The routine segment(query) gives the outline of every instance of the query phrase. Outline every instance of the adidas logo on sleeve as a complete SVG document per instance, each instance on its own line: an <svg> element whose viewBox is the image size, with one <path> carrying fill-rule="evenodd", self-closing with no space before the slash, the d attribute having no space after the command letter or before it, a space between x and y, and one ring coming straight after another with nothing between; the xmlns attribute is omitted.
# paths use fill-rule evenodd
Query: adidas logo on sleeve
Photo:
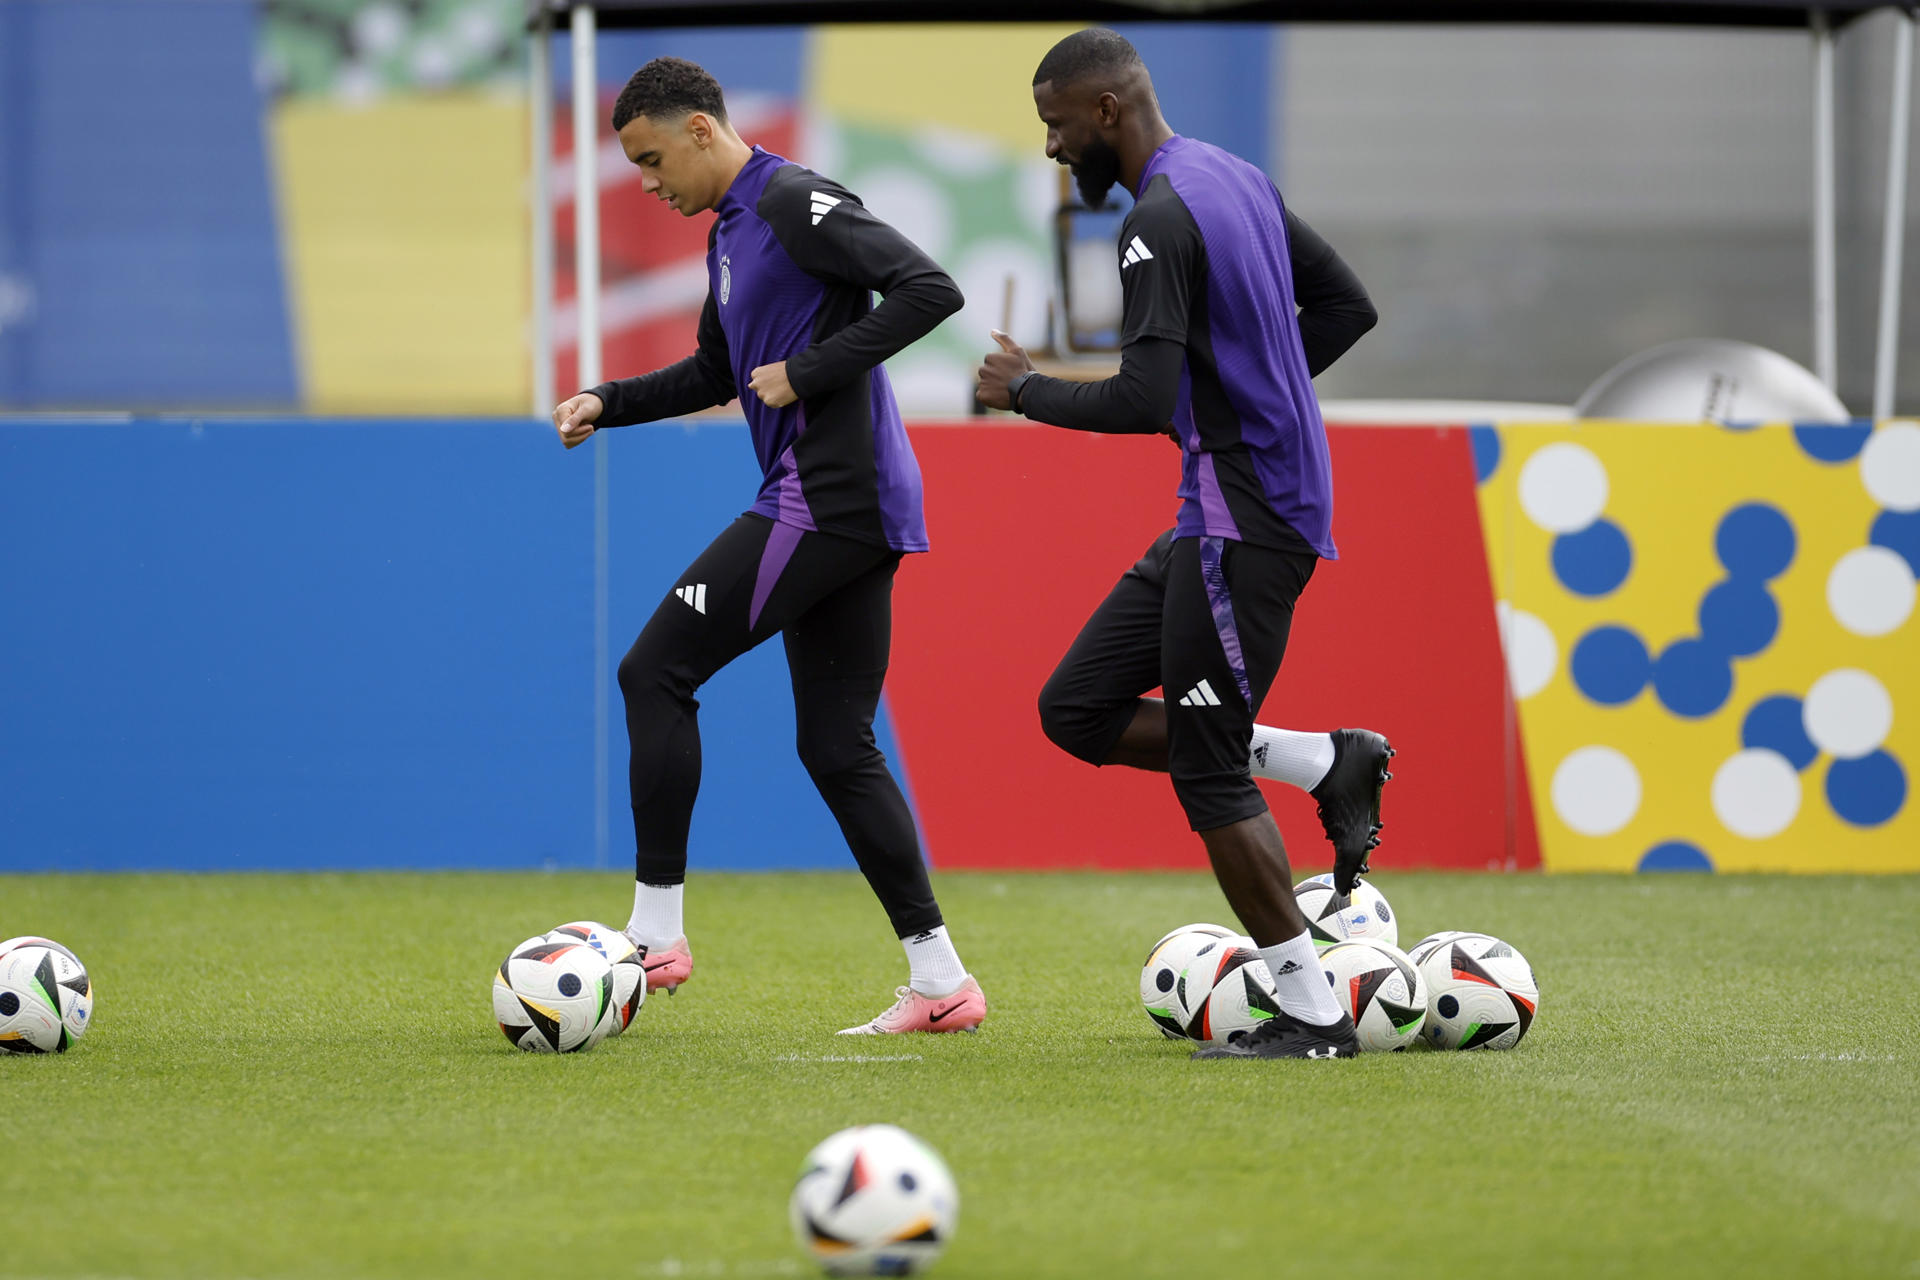
<svg viewBox="0 0 1920 1280"><path fill-rule="evenodd" d="M1154 257L1140 237L1136 235L1130 241L1123 257L1121 265L1123 269Z"/></svg>
<svg viewBox="0 0 1920 1280"><path fill-rule="evenodd" d="M839 198L820 191L815 191L810 194L811 224L817 226L827 214L840 202Z"/></svg>
<svg viewBox="0 0 1920 1280"><path fill-rule="evenodd" d="M1179 699L1179 705L1189 707L1208 707L1221 705L1221 701L1212 689L1208 680L1203 678L1197 685L1184 696Z"/></svg>
<svg viewBox="0 0 1920 1280"><path fill-rule="evenodd" d="M702 583L677 587L674 593L677 597L703 615L706 613L707 584Z"/></svg>

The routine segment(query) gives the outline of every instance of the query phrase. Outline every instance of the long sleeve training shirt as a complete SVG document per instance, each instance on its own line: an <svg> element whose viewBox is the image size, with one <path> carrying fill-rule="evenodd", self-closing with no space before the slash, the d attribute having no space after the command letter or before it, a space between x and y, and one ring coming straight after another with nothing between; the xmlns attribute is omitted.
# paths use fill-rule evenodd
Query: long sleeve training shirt
<svg viewBox="0 0 1920 1280"><path fill-rule="evenodd" d="M1080 383L1035 376L1021 387L1021 411L1030 418L1063 427L1113 433L1155 433L1172 423L1184 451L1176 536L1216 536L1333 556L1331 476L1325 434L1311 381L1375 323L1375 312L1357 277L1322 238L1287 209L1270 180L1255 167L1211 145L1176 135L1157 150L1143 172L1139 197L1122 226L1119 248L1123 303L1121 371L1100 383Z"/></svg>
<svg viewBox="0 0 1920 1280"><path fill-rule="evenodd" d="M612 427L676 416L740 399L763 477L752 511L801 530L817 530L910 552L927 550L920 474L882 363L958 311L964 299L950 278L914 244L865 209L853 192L758 147L717 206L707 256L709 291L699 322L696 352L670 367L591 388L606 406L597 425ZM798 402L783 408L768 407L749 387L752 369L783 360Z"/></svg>

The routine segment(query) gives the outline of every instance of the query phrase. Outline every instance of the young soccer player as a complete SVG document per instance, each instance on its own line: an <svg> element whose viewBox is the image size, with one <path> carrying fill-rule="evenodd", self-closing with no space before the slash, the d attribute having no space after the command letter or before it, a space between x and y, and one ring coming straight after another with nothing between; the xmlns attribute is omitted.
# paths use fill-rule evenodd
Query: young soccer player
<svg viewBox="0 0 1920 1280"><path fill-rule="evenodd" d="M600 429L670 417L740 399L764 477L756 499L692 564L663 599L618 668L630 742L630 793L636 841L636 896L627 934L642 951L650 989L675 989L693 970L681 915L689 826L702 766L694 692L729 661L779 632L783 637L792 680L800 756L905 947L911 977L890 1008L841 1035L973 1030L986 1015L985 997L956 954L930 885L911 813L876 744L871 728L890 655L892 582L903 554L927 550L919 471L882 364L962 307L959 289L926 255L834 182L743 141L729 123L720 87L702 67L662 57L640 67L617 99L611 121L646 190L686 216L715 211L707 258L709 286L693 355L647 375L603 383L558 405L552 419L569 449Z"/></svg>
<svg viewBox="0 0 1920 1280"><path fill-rule="evenodd" d="M1057 745L1088 762L1166 771L1192 826L1201 836L1222 889L1273 973L1281 1012L1237 1044L1199 1051L1197 1057L1352 1057L1358 1052L1352 1020L1335 1002L1294 896L1284 842L1252 775L1280 778L1312 791L1335 854L1336 889L1348 894L1378 839L1380 798L1391 750L1382 735L1358 729L1311 735L1257 726L1253 717L1277 674L1298 600L1319 558L1334 556L1327 440L1310 380L1371 327L1375 314L1354 273L1283 204L1273 184L1256 168L1211 145L1174 134L1162 117L1148 72L1132 45L1112 30L1086 29L1059 42L1040 63L1032 87L1049 157L1070 167L1085 198L1097 207L1117 180L1136 196L1120 235L1124 346L1117 376L1083 385L1037 375L1022 349L1003 334L979 372L982 403L1063 427L1124 434L1172 431L1183 452L1179 521L1124 575L1078 636L1039 698L1043 728ZM1166 701L1141 697L1161 685Z"/></svg>

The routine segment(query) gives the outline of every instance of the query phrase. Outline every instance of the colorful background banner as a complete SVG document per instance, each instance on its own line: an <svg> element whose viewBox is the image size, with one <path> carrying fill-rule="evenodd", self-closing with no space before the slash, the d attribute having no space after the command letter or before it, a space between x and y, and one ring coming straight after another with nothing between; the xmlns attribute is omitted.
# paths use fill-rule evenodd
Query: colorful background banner
<svg viewBox="0 0 1920 1280"><path fill-rule="evenodd" d="M328 414L518 415L531 407L529 129L519 0L433 0L408 6L352 0L88 0L73 5L30 0L0 7L0 170L13 178L0 188L0 408L289 409ZM1045 159L1029 88L1032 67L1069 26L939 27L877 26L604 33L599 42L597 114L606 370L642 373L689 350L704 286L705 217L686 220L646 196L605 122L621 85L648 58L672 53L706 65L724 85L734 120L748 140L837 177L951 270L970 305L893 364L893 380L909 413L963 414L986 329L1004 324L1011 278L1013 330L1037 346L1046 339L1059 169ZM1274 162L1266 109L1277 34L1260 26L1156 27L1161 98L1188 126L1266 166ZM564 35L555 39L554 169L557 387L575 384L570 60ZM121 146L127 102L140 102L141 131L166 145Z"/></svg>
<svg viewBox="0 0 1920 1280"><path fill-rule="evenodd" d="M1907 779L1920 744L1920 665L1912 616L1920 554L1920 425L1671 427L1594 422L1476 430L1480 509L1500 605L1546 864L1556 869L1912 870L1920 863Z"/></svg>
<svg viewBox="0 0 1920 1280"><path fill-rule="evenodd" d="M0 869L593 865L592 470L528 421L153 421L113 426L0 421L0 541L28 552L0 559L0 666L21 676L0 687ZM1920 424L1869 429L1612 425L1332 428L1340 560L1323 565L1302 600L1286 662L1261 718L1304 730L1366 724L1399 748L1380 863L1401 868L1920 870L1920 840L1906 778L1916 754L1913 602L1920 554ZM1176 458L1164 441L974 423L914 426L935 551L905 561L896 592L896 643L879 736L908 789L935 865L953 868L1198 868L1205 857L1161 776L1074 762L1044 740L1034 706L1039 687L1093 605L1172 517ZM702 692L706 771L693 833L696 867L845 867L847 850L793 754L790 694L778 646L762 646ZM698 550L746 503L755 475L740 423L630 427L611 436L612 653L618 655ZM1298 865L1317 869L1327 859L1310 798L1265 784ZM612 865L627 858L622 718L613 705Z"/></svg>
<svg viewBox="0 0 1920 1280"><path fill-rule="evenodd" d="M0 529L7 536L0 659L24 673L0 700L0 866L543 865L593 860L590 481L530 423L528 124L519 0L18 1L0 9L0 407L373 414L364 421L138 419L112 426L0 421ZM1401 747L1385 848L1400 865L1577 869L1887 869L1920 867L1912 819L1913 569L1920 561L1914 425L1729 429L1608 424L1334 429L1342 560L1317 574L1266 718L1301 727L1370 724ZM1157 445L981 422L916 426L937 549L900 578L898 655L883 722L941 865L1199 866L1199 852L1161 781L1077 765L1039 737L1032 698L1085 614L1171 515L1170 466ZM595 80L603 115L635 66L671 53L712 68L746 137L837 176L951 269L967 309L889 366L909 414L935 421L962 413L988 327L1046 335L1061 170L1045 160L1028 90L1033 66L1066 26L776 28L603 34ZM704 721L717 746L696 831L716 866L840 866L844 851L784 744L792 730L779 657L759 652L717 680ZM753 476L734 421L623 432L613 448L613 653L682 565L743 503ZM705 227L646 199L615 138L598 135L608 371L640 372L685 354L703 293ZM1280 174L1283 30L1252 25L1136 26L1170 119ZM553 137L560 388L573 384L571 122L558 110ZM1275 788L1283 828L1304 858L1321 847L1310 801ZM1415 309L1363 346L1436 340ZM628 821L615 785L615 862ZM571 92L561 36L556 97Z"/></svg>

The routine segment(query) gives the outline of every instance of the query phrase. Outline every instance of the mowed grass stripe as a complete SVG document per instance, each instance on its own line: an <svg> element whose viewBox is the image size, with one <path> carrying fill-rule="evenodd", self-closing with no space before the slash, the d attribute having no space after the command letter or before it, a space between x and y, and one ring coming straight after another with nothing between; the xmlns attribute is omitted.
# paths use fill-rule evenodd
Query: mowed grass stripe
<svg viewBox="0 0 1920 1280"><path fill-rule="evenodd" d="M802 1275L784 1204L802 1154L846 1124L887 1119L920 1133L943 1151L962 1185L961 1227L939 1276L1187 1276L1235 1271L1353 1278L1463 1269L1482 1276L1920 1275L1920 1039L1907 995L1920 954L1920 878L1655 878L1378 875L1408 943L1443 927L1493 931L1525 951L1541 980L1543 1009L1530 1037L1512 1054L1405 1053L1342 1063L1194 1063L1150 1027L1134 991L1145 947L1175 924L1231 918L1207 876L943 875L937 883L958 943L992 1003L982 1034L879 1041L832 1036L884 1007L905 966L873 897L855 875L699 876L688 890L696 975L678 997L653 996L625 1038L561 1059L514 1053L490 1021L489 975L513 943L570 918L623 920L631 891L618 875L0 876L0 935L40 931L75 948L97 981L96 1027L66 1056L0 1060L0 1183L38 1226L9 1233L0 1276L507 1277L550 1268L609 1275Z"/></svg>

